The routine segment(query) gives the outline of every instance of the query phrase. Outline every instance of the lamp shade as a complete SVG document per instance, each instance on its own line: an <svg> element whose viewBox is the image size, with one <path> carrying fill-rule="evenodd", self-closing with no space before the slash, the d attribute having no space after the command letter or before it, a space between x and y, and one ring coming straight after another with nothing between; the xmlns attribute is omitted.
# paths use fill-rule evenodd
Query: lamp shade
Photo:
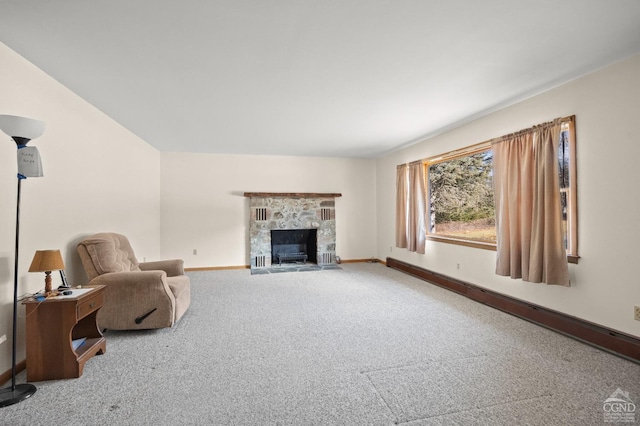
<svg viewBox="0 0 640 426"><path fill-rule="evenodd" d="M65 268L63 260L61 254L60 250L38 250L35 254L29 269L29 272L47 272L51 271L62 270Z"/></svg>
<svg viewBox="0 0 640 426"><path fill-rule="evenodd" d="M44 123L41 121L29 118L10 115L0 115L0 130L9 136L21 138L29 140L34 139L42 135L44 131Z"/></svg>

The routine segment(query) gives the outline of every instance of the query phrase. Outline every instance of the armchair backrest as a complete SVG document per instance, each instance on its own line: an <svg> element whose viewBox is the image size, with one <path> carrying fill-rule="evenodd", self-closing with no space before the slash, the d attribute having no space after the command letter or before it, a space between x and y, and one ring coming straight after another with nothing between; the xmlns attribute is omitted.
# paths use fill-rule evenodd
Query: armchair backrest
<svg viewBox="0 0 640 426"><path fill-rule="evenodd" d="M132 248L127 238L123 235L115 233L98 233L81 241L77 246L77 250L79 254L85 270L90 281L100 275L112 272L140 271L139 265Z"/></svg>

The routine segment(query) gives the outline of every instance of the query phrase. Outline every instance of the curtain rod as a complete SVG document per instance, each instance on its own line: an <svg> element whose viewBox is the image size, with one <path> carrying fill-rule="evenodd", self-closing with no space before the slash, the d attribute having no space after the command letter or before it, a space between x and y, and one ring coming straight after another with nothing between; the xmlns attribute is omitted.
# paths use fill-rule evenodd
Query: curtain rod
<svg viewBox="0 0 640 426"><path fill-rule="evenodd" d="M435 157L442 157L437 160L444 159L451 159L455 157L463 156L465 153L474 151L484 146L490 147L492 141L496 141L506 137L524 132L529 131L539 126L557 121L564 123L575 122L575 115L556 118L548 122L535 125L525 129L510 133L478 143L455 150L449 152L442 155L422 159L417 161L421 161L428 164L428 160ZM399 167L403 165L401 164L396 166Z"/></svg>
<svg viewBox="0 0 640 426"><path fill-rule="evenodd" d="M550 125L557 123L560 124L574 121L576 115L571 115L573 116L559 117L554 119L543 123L532 126L528 128L524 129L497 137L485 142L490 144L503 142L502 141L506 138L517 136L529 133L533 131L538 128Z"/></svg>
<svg viewBox="0 0 640 426"><path fill-rule="evenodd" d="M558 121L561 123L567 123L575 121L575 114L570 116L560 117L547 122L532 126L531 127L507 134L478 143L456 150L450 152L442 155L443 158L447 158L463 156L467 153L475 151L483 147L489 147L493 141L497 141L506 137L513 135L519 134L523 132L527 132L540 126ZM426 161L429 159L424 159L421 161Z"/></svg>

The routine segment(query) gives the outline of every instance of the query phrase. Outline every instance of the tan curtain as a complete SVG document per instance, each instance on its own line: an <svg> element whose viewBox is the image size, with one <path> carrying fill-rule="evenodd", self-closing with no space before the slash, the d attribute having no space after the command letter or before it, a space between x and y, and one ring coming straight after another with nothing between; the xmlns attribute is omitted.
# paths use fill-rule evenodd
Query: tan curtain
<svg viewBox="0 0 640 426"><path fill-rule="evenodd" d="M403 248L407 248L408 240L407 212L408 190L408 164L397 165L396 194L396 247Z"/></svg>
<svg viewBox="0 0 640 426"><path fill-rule="evenodd" d="M423 254L425 253L426 231L426 206L424 165L422 161L416 161L409 164L409 194L408 207L409 211L408 230L408 250Z"/></svg>
<svg viewBox="0 0 640 426"><path fill-rule="evenodd" d="M557 120L492 141L493 154L496 215L497 249L496 274L531 282L563 285L570 286L566 252L563 241L561 204L559 190L558 167L558 149L561 120Z"/></svg>

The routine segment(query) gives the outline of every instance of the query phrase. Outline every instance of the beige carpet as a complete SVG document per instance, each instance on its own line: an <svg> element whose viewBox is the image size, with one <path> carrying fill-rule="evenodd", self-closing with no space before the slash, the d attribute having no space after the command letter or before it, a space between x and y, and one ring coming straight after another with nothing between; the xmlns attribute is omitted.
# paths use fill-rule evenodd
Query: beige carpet
<svg viewBox="0 0 640 426"><path fill-rule="evenodd" d="M639 365L493 309L378 264L343 264L341 270L255 275L246 270L192 273L192 307L174 329L139 332L107 332L107 354L90 359L80 379L35 383L39 390L27 401L0 409L0 425L385 425L401 424L412 425L603 425L605 400L619 389L640 406L640 369Z"/></svg>

